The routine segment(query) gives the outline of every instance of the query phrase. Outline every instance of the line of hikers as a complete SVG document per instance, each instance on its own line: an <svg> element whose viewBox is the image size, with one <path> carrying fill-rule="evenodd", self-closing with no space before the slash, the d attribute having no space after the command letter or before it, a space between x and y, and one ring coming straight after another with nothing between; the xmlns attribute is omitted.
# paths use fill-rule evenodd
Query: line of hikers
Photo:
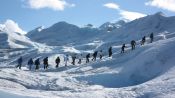
<svg viewBox="0 0 175 98"><path fill-rule="evenodd" d="M29 68L29 70L31 70L33 65L35 65L35 70L39 70L40 66L39 68L40 64L40 60L39 58L34 61L32 60L34 59L30 58L27 64L28 64ZM78 59L78 64L81 64L82 63L83 55L81 54L77 56L77 54L74 54L70 57L72 57L72 65L76 65L75 64L76 59ZM97 56L99 53L99 58L102 59L104 54L103 55L103 51L101 50L99 51L95 51L92 55L92 61L96 61ZM45 57L43 60L44 69L48 69L49 64L48 63L48 57ZM16 66L18 69L18 66L20 70L22 65L23 60L21 56L18 60L18 65ZM56 67L57 68L58 68L61 60L59 56L55 59ZM68 54L64 56L64 59L65 65L66 67L69 60L69 56ZM136 45L136 41L134 40L132 40L130 44L131 44L131 49L134 50ZM89 63L90 61L91 54L89 53L85 56L86 60L86 63ZM108 56L111 57L112 55L112 48L111 46L108 50ZM121 48L121 53L124 53L125 51L126 46L124 43ZM144 36L141 41L141 45L144 45L146 41L146 36ZM154 38L154 36L152 32L150 35L150 43L152 43Z"/></svg>
<svg viewBox="0 0 175 98"><path fill-rule="evenodd" d="M131 49L134 50L136 45L136 41L134 40L132 40L130 44L131 44ZM150 39L150 43L152 43L154 39L154 34L152 32L149 37ZM127 47L124 43L121 48L121 53L124 53L125 52L125 48L127 48ZM144 36L141 41L140 44L143 45L145 44L146 40L146 36Z"/></svg>
<svg viewBox="0 0 175 98"><path fill-rule="evenodd" d="M38 58L34 61L31 57L28 61L27 65L29 66L29 70L32 70L32 66L35 65L35 70L39 70L39 67L41 63L40 62L40 58ZM71 64L74 65L75 65L76 58L77 60L78 58L78 62L76 63L81 64L83 59L83 55L81 54L77 56L77 54L74 54L71 56L72 60ZM97 52L99 51L95 51L92 55L93 59L92 57L92 61L96 61L97 55L98 54L99 54L99 58L102 59L103 55L102 50L101 51ZM44 69L48 69L49 64L48 63L48 57L45 57L43 60ZM21 69L22 64L23 60L22 55L18 60L18 65L16 67L20 69ZM59 56L55 59L56 66L54 67L58 68L61 60ZM69 61L69 56L68 54L64 56L64 59L65 65L66 67ZM87 64L90 60L90 58L91 54L89 52L86 56L86 62ZM112 54L112 50L109 51L111 51L111 56ZM112 47L110 48L112 49Z"/></svg>

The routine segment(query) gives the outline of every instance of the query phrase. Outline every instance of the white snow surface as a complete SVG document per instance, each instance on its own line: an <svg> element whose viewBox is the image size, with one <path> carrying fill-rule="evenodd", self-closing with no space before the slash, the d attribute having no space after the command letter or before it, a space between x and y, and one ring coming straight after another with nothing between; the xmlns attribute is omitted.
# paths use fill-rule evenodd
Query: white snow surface
<svg viewBox="0 0 175 98"><path fill-rule="evenodd" d="M175 56L174 52L175 48L175 29L173 29L173 25L168 24L168 27L163 27L166 25L167 21L174 20L174 17L169 17L162 16L158 14L148 16L131 22L127 23L121 27L109 33L99 36L93 37L90 42L86 41L82 41L82 43L68 44L70 45L65 44L61 45L49 46L41 44L34 44L34 47L26 48L0 49L0 96L3 96L3 98L11 98L9 97L18 98L28 97L31 98L175 98ZM98 56L97 61L93 62L90 58L90 63L85 64L85 54L103 49L104 56L101 61ZM40 58L41 63L40 70L36 71L35 70L29 71L27 66L27 62L30 57L35 59ZM82 52L83 56L82 64L77 64L78 60L76 60L76 65L71 65L71 55L75 53L80 54ZM16 61L20 55L24 59L22 71L13 67L17 65ZM151 30L143 29L144 28L148 28L151 26L147 24L149 24L150 20L154 21L153 23L159 22L163 20L160 24L160 28L156 28L152 27ZM43 68L42 59L47 56L49 57L49 69L45 70ZM135 50L131 50L130 43L131 38L136 39L137 43ZM60 55L61 61L59 68L55 69L55 58ZM146 43L143 47L140 44L140 36L147 35ZM107 51L110 45L113 47L113 55L110 59L107 55ZM63 65L65 65L63 58L65 54L69 54L69 60L67 68ZM126 43L126 53L122 54L120 52L120 48L123 43ZM150 42L148 35L154 31L155 38L153 43ZM134 29L132 25L137 25L135 24L140 24L136 26L146 26L139 30L143 30L140 35L138 27ZM134 30L137 32L135 34L133 31L132 35L128 32ZM161 17L160 20L154 17ZM112 38L108 38L111 33ZM81 41L78 37L77 41ZM121 33L117 31L122 31Z"/></svg>

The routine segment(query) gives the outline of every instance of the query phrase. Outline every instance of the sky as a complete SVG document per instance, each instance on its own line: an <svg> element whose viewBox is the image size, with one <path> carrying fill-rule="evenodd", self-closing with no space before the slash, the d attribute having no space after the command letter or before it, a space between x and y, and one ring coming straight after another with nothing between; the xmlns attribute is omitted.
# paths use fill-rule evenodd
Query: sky
<svg viewBox="0 0 175 98"><path fill-rule="evenodd" d="M37 27L42 26L48 27L56 23L61 21L65 21L69 23L74 24L78 26L83 26L87 24L92 24L96 27L100 26L101 25L106 22L111 22L123 19L132 21L132 20L152 14L162 11L166 16L175 16L175 0L1 0L0 7L0 24L12 23L11 26L17 26L12 28L20 28L25 31L29 31Z"/></svg>

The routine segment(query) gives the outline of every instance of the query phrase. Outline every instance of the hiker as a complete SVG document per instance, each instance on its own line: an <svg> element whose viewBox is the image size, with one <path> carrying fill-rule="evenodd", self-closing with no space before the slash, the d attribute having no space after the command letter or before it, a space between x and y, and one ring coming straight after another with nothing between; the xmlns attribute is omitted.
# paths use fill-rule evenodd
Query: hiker
<svg viewBox="0 0 175 98"><path fill-rule="evenodd" d="M125 52L125 48L126 48L125 44L123 44L121 49L121 53L124 53Z"/></svg>
<svg viewBox="0 0 175 98"><path fill-rule="evenodd" d="M17 69L19 67L20 70L21 68L23 60L21 55L21 57L17 60L18 64L16 67Z"/></svg>
<svg viewBox="0 0 175 98"><path fill-rule="evenodd" d="M76 55L77 54L73 54L72 57L72 64L75 65Z"/></svg>
<svg viewBox="0 0 175 98"><path fill-rule="evenodd" d="M152 32L150 35L150 43L152 43L154 38L154 34Z"/></svg>
<svg viewBox="0 0 175 98"><path fill-rule="evenodd" d="M90 54L89 52L86 56L86 63L88 63L89 62Z"/></svg>
<svg viewBox="0 0 175 98"><path fill-rule="evenodd" d="M67 66L67 62L69 61L69 57L68 54L64 56L65 66Z"/></svg>
<svg viewBox="0 0 175 98"><path fill-rule="evenodd" d="M99 53L100 59L102 59L103 55L103 53L101 49Z"/></svg>
<svg viewBox="0 0 175 98"><path fill-rule="evenodd" d="M28 62L29 70L31 70L34 63L32 58L30 58Z"/></svg>
<svg viewBox="0 0 175 98"><path fill-rule="evenodd" d="M92 61L96 61L96 56L97 58L98 51L95 51L93 54L93 56Z"/></svg>
<svg viewBox="0 0 175 98"><path fill-rule="evenodd" d="M109 57L113 56L112 55L112 48L111 46L108 50L109 54Z"/></svg>
<svg viewBox="0 0 175 98"><path fill-rule="evenodd" d="M48 57L47 57L43 59L44 69L47 69L49 65L48 64Z"/></svg>
<svg viewBox="0 0 175 98"><path fill-rule="evenodd" d="M39 58L35 60L35 63L34 61L36 68L35 66L35 70L39 70L40 61Z"/></svg>
<svg viewBox="0 0 175 98"><path fill-rule="evenodd" d="M145 35L142 39L141 44L142 46L143 44L144 46L146 39Z"/></svg>
<svg viewBox="0 0 175 98"><path fill-rule="evenodd" d="M58 56L55 61L56 65L56 69L57 67L58 69L60 61L60 57Z"/></svg>
<svg viewBox="0 0 175 98"><path fill-rule="evenodd" d="M134 40L132 40L131 43L132 50L134 50L136 45L136 41Z"/></svg>
<svg viewBox="0 0 175 98"><path fill-rule="evenodd" d="M78 60L78 64L81 64L83 56L82 55L81 53L78 57L79 61Z"/></svg>

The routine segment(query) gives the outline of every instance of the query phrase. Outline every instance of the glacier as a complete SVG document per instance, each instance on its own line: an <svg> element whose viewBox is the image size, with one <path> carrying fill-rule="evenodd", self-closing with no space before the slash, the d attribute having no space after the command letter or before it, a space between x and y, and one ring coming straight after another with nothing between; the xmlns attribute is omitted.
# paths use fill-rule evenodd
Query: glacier
<svg viewBox="0 0 175 98"><path fill-rule="evenodd" d="M11 97L16 98L21 98L25 97L34 98L83 98L173 98L175 95L175 56L174 52L175 46L175 16L168 17L159 12L130 22L121 21L114 23L108 22L99 27L94 28L88 27L80 27L64 22L59 22L47 28L43 28L42 26L30 31L27 35L22 35L16 32L8 32L0 28L1 31L0 36L4 36L0 40L0 96L7 98ZM36 71L35 70L29 71L27 66L27 62L30 57L35 59L40 58L41 62L45 56L49 56L49 69L44 71L42 63L40 70ZM84 58L83 59L82 64L78 64L74 65L71 64L71 56L67 67L64 66L65 63L63 59L65 54L73 54L75 53L79 54L82 53ZM88 52L92 54L95 50L103 50L104 56L101 61L98 57L96 62L90 61L90 63L85 63L85 56ZM22 56L24 60L22 70L14 68L16 66L18 57ZM130 43L133 39L137 41L136 50L131 50ZM58 55L61 59L60 67L56 69L55 66L55 60ZM121 46L124 42L127 46L125 54L120 54ZM113 48L113 56L108 58L108 49L111 45ZM146 44L143 46L140 45L140 41L143 36L146 36ZM149 34L153 32L154 34L154 42L150 44Z"/></svg>

